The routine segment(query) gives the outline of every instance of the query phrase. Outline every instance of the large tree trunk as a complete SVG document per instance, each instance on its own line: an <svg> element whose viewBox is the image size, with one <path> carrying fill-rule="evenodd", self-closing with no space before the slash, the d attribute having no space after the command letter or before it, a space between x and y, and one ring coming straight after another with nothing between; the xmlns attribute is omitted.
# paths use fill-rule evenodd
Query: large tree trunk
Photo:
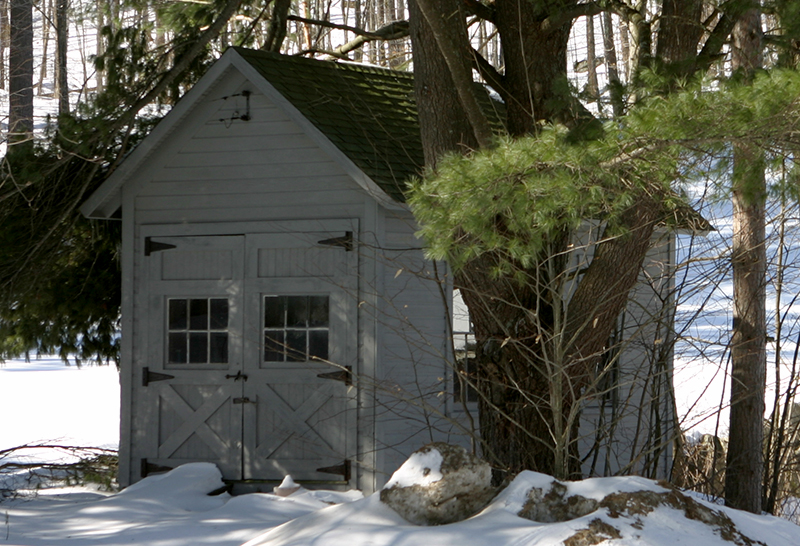
<svg viewBox="0 0 800 546"><path fill-rule="evenodd" d="M468 307L476 338L482 452L500 473L532 469L566 478L580 472L575 442L581 398L591 385L594 368L604 351L648 250L653 229L664 213L656 199L643 195L622 218L619 232L599 243L575 293L568 297L568 248L572 233L553 233L547 244L548 250L538 265L499 277L495 274L498 255L486 254L465 265L454 277ZM495 24L501 38L505 71L493 83L503 97L507 112L506 127L513 137L534 134L540 122L557 121L570 125L587 113L569 93L566 78L567 43L572 21L560 16L578 4L577 0L556 1L547 3L524 0L497 0L494 4ZM435 39L428 19L412 4L411 23L417 99L427 164L432 167L443 153L469 150L478 138L472 138L465 105L447 58L448 41ZM445 15L460 13L458 0L417 0ZM684 39L675 46L677 58L689 48ZM638 20L636 28L649 30L649 26ZM649 35L641 40L649 48Z"/></svg>
<svg viewBox="0 0 800 546"><path fill-rule="evenodd" d="M654 201L642 198L624 217L625 236L611 238L597 245L593 259L571 300L566 296L569 233L554 233L547 252L538 265L498 278L494 271L499 256L488 254L470 262L454 277L470 312L476 336L482 452L500 473L532 469L566 478L580 472L575 441L580 399L591 381L593 368L603 352L647 251L654 224L662 212ZM572 0L553 3L549 12L526 0L498 0L495 4L495 22L502 41L505 71L498 84L507 108L507 131L516 137L536 132L538 122L556 120L567 123L582 115L566 84L566 54L571 22L552 17L578 4ZM475 144L474 132L446 54L453 52L452 42L438 39L416 4L411 7L411 23L417 99L427 164L432 167L444 152L469 150ZM456 0L424 0L425 7L445 14L460 13Z"/></svg>
<svg viewBox="0 0 800 546"><path fill-rule="evenodd" d="M447 63L428 24L418 6L416 0L411 0L408 5L409 13L410 34L413 45L412 51L415 77L415 93L426 165L433 169L439 157L448 152L459 151L464 153L477 148L478 144L466 113L461 103ZM434 9L460 13L458 2L451 0L436 0L433 4Z"/></svg>
<svg viewBox="0 0 800 546"><path fill-rule="evenodd" d="M567 47L572 21L568 20L551 28L544 28L549 16L569 9L577 4L577 0L563 0L549 3L549 10L543 9L542 2L532 2L528 0L498 0L495 4L497 28L501 38L505 70L503 82L505 91L503 95L507 110L507 129L511 135L516 136L534 133L538 121L554 121L567 122L576 117L571 108L573 104L566 83Z"/></svg>
<svg viewBox="0 0 800 546"><path fill-rule="evenodd" d="M726 503L730 506L756 513L761 512L763 464L762 446L766 365L766 327L765 280L766 270L765 223L765 201L766 193L763 159L760 154L738 144L734 149L733 201L734 215L732 254L734 292L734 319L731 343L731 388L730 429L725 488ZM732 61L734 69L738 69L750 76L761 64L761 24L759 10L751 10L738 21L733 33Z"/></svg>
<svg viewBox="0 0 800 546"><path fill-rule="evenodd" d="M16 146L26 143L32 145L33 121L33 33L32 4L31 0L14 0L10 5L10 40L9 63L9 143Z"/></svg>

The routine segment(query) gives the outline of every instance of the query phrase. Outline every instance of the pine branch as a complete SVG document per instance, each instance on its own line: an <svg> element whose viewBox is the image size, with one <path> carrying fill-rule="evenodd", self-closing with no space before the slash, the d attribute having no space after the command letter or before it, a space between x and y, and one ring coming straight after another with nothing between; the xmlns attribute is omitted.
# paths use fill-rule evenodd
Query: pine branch
<svg viewBox="0 0 800 546"><path fill-rule="evenodd" d="M187 52L178 59L170 70L142 97L135 102L123 115L110 125L105 134L108 134L115 132L131 122L141 110L150 104L171 84L182 75L194 60L202 53L209 42L218 36L229 20L235 13L243 0L229 0L217 18L192 45Z"/></svg>

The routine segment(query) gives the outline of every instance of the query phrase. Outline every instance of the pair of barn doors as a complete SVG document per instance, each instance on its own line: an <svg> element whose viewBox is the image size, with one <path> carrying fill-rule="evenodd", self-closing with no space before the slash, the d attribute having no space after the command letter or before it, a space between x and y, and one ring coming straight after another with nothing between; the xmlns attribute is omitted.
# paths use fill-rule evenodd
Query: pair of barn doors
<svg viewBox="0 0 800 546"><path fill-rule="evenodd" d="M141 471L143 475L193 461L208 461L217 464L226 479L259 482L281 480L287 473L300 482L349 483L356 442L354 373L357 359L357 328L358 256L353 239L357 230L353 221L332 221L314 229L215 236L153 236L144 238L144 264L149 276L147 300L148 353L141 371L139 411L133 416L134 427L139 429L142 444Z"/></svg>

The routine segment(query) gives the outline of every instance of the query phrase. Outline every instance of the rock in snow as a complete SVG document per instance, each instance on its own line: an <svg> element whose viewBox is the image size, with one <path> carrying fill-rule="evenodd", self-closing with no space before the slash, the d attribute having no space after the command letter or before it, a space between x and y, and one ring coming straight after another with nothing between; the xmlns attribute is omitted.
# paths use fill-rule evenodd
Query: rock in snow
<svg viewBox="0 0 800 546"><path fill-rule="evenodd" d="M418 525L439 525L461 521L473 515L486 506L497 491L491 486L491 470L488 463L469 453L463 447L440 443L432 443L418 450L397 470L380 494L380 499L408 521Z"/></svg>

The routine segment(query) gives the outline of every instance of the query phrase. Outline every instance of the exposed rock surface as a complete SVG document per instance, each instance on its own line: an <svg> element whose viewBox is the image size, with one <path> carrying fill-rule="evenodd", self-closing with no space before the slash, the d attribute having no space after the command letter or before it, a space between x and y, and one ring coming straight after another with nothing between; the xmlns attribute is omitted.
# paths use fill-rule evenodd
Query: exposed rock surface
<svg viewBox="0 0 800 546"><path fill-rule="evenodd" d="M380 499L408 521L418 525L440 525L464 520L484 508L497 492L491 484L491 470L489 464L468 452L464 448L443 443L432 443L415 452L398 470L380 493Z"/></svg>
<svg viewBox="0 0 800 546"><path fill-rule="evenodd" d="M567 487L559 482L553 480L550 490L545 494L541 488L532 488L528 495L528 500L518 516L534 521L544 523L562 522L578 518L591 513L598 509L598 501L578 495L565 496L567 492Z"/></svg>
<svg viewBox="0 0 800 546"><path fill-rule="evenodd" d="M768 546L762 542L751 539L738 530L732 520L723 511L710 508L665 482L658 484L667 491L644 490L632 492L619 492L606 495L600 501L578 495L568 495L568 487L564 484L554 480L547 492L537 486L528 491L528 499L518 515L529 520L545 523L562 522L586 516L602 509L610 519L622 518L633 520L632 527L642 529L646 523L646 516L661 506L679 510L688 519L698 521L712 527L715 534L737 546ZM611 539L621 539L620 531L606 521L596 518L590 521L586 529L581 529L563 543L568 546L590 546Z"/></svg>

